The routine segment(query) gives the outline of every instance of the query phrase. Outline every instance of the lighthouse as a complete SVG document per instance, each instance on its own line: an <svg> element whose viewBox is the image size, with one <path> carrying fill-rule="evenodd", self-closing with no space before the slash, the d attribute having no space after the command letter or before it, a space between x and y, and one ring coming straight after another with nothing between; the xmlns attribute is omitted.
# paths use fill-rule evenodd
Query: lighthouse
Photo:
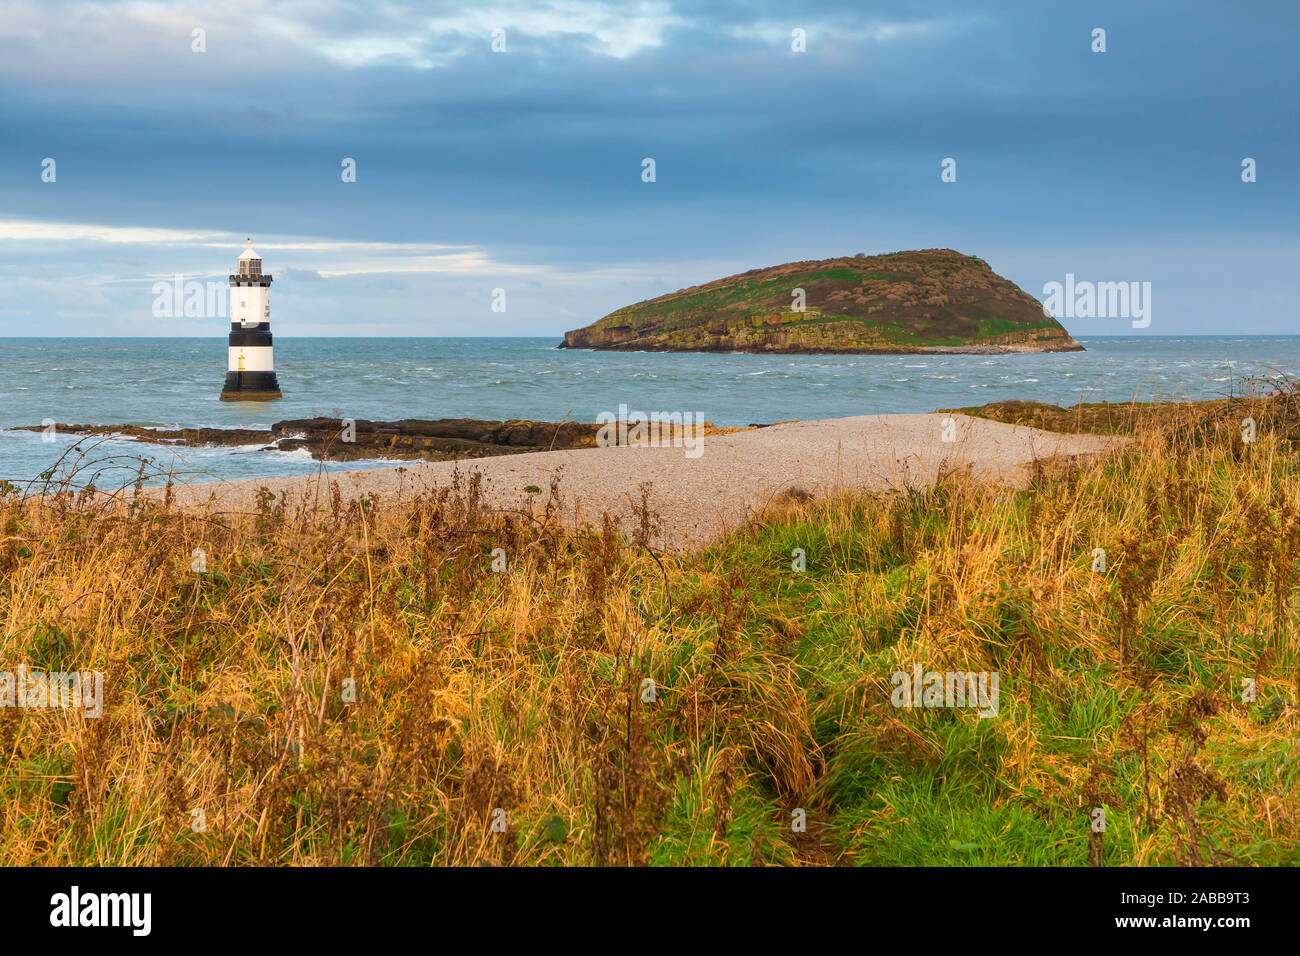
<svg viewBox="0 0 1300 956"><path fill-rule="evenodd" d="M222 401L262 401L282 398L274 369L269 318L269 290L273 276L262 273L262 261L249 240L248 247L239 257L236 274L229 275L231 328L228 345L228 371L220 397Z"/></svg>

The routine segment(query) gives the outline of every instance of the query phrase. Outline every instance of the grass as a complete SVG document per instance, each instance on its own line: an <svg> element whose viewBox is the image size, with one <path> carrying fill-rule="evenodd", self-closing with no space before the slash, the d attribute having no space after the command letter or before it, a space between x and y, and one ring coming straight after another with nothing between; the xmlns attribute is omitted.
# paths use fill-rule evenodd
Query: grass
<svg viewBox="0 0 1300 956"><path fill-rule="evenodd" d="M558 519L561 488L548 488L528 514L489 512L472 477L415 500L293 501L266 493L249 514L186 512L129 487L113 498L61 487L26 500L11 487L0 511L0 668L102 669L105 714L90 720L72 710L0 708L0 860L6 864L675 865L1295 865L1300 862L1300 664L1295 596L1300 560L1300 402L1286 389L1273 397L1134 412L1123 429L1135 437L1120 454L1082 470L1045 467L1022 492L986 488L954 474L932 488L875 497L786 495L743 530L694 555L660 555L649 550L656 518L643 509L635 526L565 532ZM998 672L1001 702L996 718L953 707L893 707L891 674L925 670ZM1255 441L1241 441L1240 419L1256 417ZM1242 701L1243 678L1255 682L1255 701ZM1105 833L1091 827L1097 807L1105 810Z"/></svg>

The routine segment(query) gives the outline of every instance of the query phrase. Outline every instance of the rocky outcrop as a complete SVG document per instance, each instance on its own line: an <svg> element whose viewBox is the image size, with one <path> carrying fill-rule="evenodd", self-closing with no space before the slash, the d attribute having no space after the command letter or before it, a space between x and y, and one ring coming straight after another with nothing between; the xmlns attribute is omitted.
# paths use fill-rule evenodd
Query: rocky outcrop
<svg viewBox="0 0 1300 956"><path fill-rule="evenodd" d="M262 445L264 450L308 450L316 460L404 459L438 461L469 459L536 451L596 447L601 425L569 421L557 423L520 420L501 421L462 419L379 421L317 418L276 422L269 430L205 428L168 430L129 425L54 425L57 433L81 436L122 436L153 443L189 446L237 446ZM718 428L705 422L704 433L708 435L744 430L730 427ZM43 431L44 426L23 426L16 430ZM619 440L616 428L609 437Z"/></svg>
<svg viewBox="0 0 1300 956"><path fill-rule="evenodd" d="M97 425L55 424L56 432L84 436L123 436L154 443L190 446L236 446L263 445L268 450L308 450L316 459L347 460L378 458L445 460L483 457L529 451L595 446L598 425L575 422L552 423L520 420L498 421L463 419L413 420L382 422L359 419L345 427L345 421L334 417L279 421L268 430L205 428L168 430L129 425ZM43 426L24 426L17 430L42 431Z"/></svg>
<svg viewBox="0 0 1300 956"><path fill-rule="evenodd" d="M346 460L377 457L403 459L446 460L484 457L530 451L595 446L598 425L574 422L554 423L519 420L497 421L467 419L405 420L386 422L359 419L355 421L355 441L343 441L343 424L339 419L317 418L278 422L272 428L272 438L280 450L308 449L317 459Z"/></svg>

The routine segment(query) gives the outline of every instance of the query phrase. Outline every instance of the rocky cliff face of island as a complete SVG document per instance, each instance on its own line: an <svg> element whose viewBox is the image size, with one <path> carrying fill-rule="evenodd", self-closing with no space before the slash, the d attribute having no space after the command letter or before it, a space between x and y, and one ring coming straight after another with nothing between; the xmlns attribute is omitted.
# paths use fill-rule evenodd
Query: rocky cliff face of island
<svg viewBox="0 0 1300 956"><path fill-rule="evenodd" d="M1083 349L1034 297L994 272L982 259L943 249L789 263L739 274L624 307L584 328L567 332L561 348L663 351L735 351L785 353L1014 352L1079 351Z"/></svg>

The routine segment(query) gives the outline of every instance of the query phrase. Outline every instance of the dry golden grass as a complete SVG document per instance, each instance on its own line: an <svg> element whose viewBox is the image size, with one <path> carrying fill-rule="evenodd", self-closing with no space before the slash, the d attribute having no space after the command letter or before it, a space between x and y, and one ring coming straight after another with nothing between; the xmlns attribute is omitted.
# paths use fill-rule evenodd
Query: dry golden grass
<svg viewBox="0 0 1300 956"><path fill-rule="evenodd" d="M472 477L416 500L296 501L266 495L250 514L202 514L126 490L116 498L64 489L26 500L11 489L0 511L0 669L103 670L107 700L98 720L73 711L0 708L0 861L9 864L741 864L912 863L1295 864L1300 840L1296 575L1300 568L1300 454L1294 393L1254 400L1256 441L1240 440L1241 407L1188 406L1144 428L1121 454L1097 466L1040 475L1026 492L995 491L954 477L934 489L877 498L785 496L745 530L696 555L669 557L646 548L653 515L631 528L560 529L557 485L530 514L488 512ZM1000 715L891 707L889 674L921 664L928 670L990 670L1002 674ZM1089 813L1105 806L1108 832L1092 834ZM1257 700L1241 701L1242 678L1256 681ZM1107 571L1093 572L1093 548L1106 549ZM807 832L791 831L791 813L805 810ZM792 571L793 549L806 552L807 570Z"/></svg>

